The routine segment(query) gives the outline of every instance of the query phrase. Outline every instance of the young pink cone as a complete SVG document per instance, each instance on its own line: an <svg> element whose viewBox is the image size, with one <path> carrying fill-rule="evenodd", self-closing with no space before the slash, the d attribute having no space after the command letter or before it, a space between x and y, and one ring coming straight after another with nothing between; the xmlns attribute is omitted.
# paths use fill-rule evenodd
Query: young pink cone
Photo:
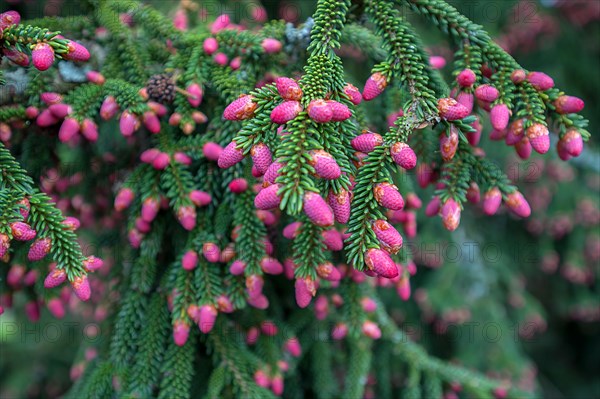
<svg viewBox="0 0 600 399"><path fill-rule="evenodd" d="M96 124L91 120L86 118L87 119L84 119L80 127L81 127L81 133L88 141L93 142L97 141L98 137L98 128Z"/></svg>
<svg viewBox="0 0 600 399"><path fill-rule="evenodd" d="M341 280L342 276L340 272L331 262L326 262L316 267L317 275L321 278L330 281L337 281Z"/></svg>
<svg viewBox="0 0 600 399"><path fill-rule="evenodd" d="M340 122L346 120L351 117L352 114L349 108L344 104L331 100L326 101L332 112L332 116L331 120L335 122Z"/></svg>
<svg viewBox="0 0 600 399"><path fill-rule="evenodd" d="M10 226L13 238L18 241L28 241L36 237L36 231L31 228L31 226L26 223L22 222L15 222L10 224Z"/></svg>
<svg viewBox="0 0 600 399"><path fill-rule="evenodd" d="M254 380L256 384L257 385L263 388L268 388L271 384L270 380L266 373L265 372L261 370L257 370L254 375Z"/></svg>
<svg viewBox="0 0 600 399"><path fill-rule="evenodd" d="M332 210L334 214L335 220L339 223L344 224L348 222L350 214L350 193L347 191L342 189L337 195L332 191L329 192L328 197L328 203Z"/></svg>
<svg viewBox="0 0 600 399"><path fill-rule="evenodd" d="M44 287L49 289L56 287L60 285L66 281L67 277L65 270L56 268L54 270L50 271L44 281Z"/></svg>
<svg viewBox="0 0 600 399"><path fill-rule="evenodd" d="M149 223L153 221L156 217L160 209L160 204L157 198L149 197L143 201L141 211L141 219Z"/></svg>
<svg viewBox="0 0 600 399"><path fill-rule="evenodd" d="M399 297L404 301L406 301L410 299L411 294L411 290L410 281L408 277L405 276L401 278L400 279L396 285L397 292Z"/></svg>
<svg viewBox="0 0 600 399"><path fill-rule="evenodd" d="M497 130L504 130L508 125L509 120L510 116L510 110L506 104L495 104L491 110L490 115L490 120L493 128Z"/></svg>
<svg viewBox="0 0 600 399"><path fill-rule="evenodd" d="M440 117L446 120L450 121L459 120L464 118L470 114L469 110L463 105L458 102L452 98L440 98L438 102L437 106Z"/></svg>
<svg viewBox="0 0 600 399"><path fill-rule="evenodd" d="M178 346L184 346L188 339L190 330L190 326L186 322L182 320L177 320L173 325L173 337L174 343Z"/></svg>
<svg viewBox="0 0 600 399"><path fill-rule="evenodd" d="M144 125L148 131L154 134L156 134L160 132L160 121L156 114L154 112L150 111L146 111L142 116L142 121Z"/></svg>
<svg viewBox="0 0 600 399"><path fill-rule="evenodd" d="M89 71L86 73L86 77L89 82L99 85L103 85L104 84L106 79L105 78L100 72L96 71Z"/></svg>
<svg viewBox="0 0 600 399"><path fill-rule="evenodd" d="M277 183L269 186L262 189L256 196L254 200L254 204L257 209L263 210L267 210L275 208L279 206L281 199L277 194L280 187Z"/></svg>
<svg viewBox="0 0 600 399"><path fill-rule="evenodd" d="M557 113L562 114L579 113L584 107L584 101L577 97L572 96L562 95L557 98L554 103Z"/></svg>
<svg viewBox="0 0 600 399"><path fill-rule="evenodd" d="M446 60L443 57L439 56L432 56L430 57L429 58L429 65L430 65L432 69L437 70L444 68L446 64Z"/></svg>
<svg viewBox="0 0 600 399"><path fill-rule="evenodd" d="M186 89L186 90L191 96L187 97L188 102L193 106L191 107L199 107L202 101L203 97L203 91L201 87L198 83L191 83Z"/></svg>
<svg viewBox="0 0 600 399"><path fill-rule="evenodd" d="M76 42L70 40L67 44L68 52L61 56L66 60L78 62L84 62L90 59L90 54L88 50L82 45Z"/></svg>
<svg viewBox="0 0 600 399"><path fill-rule="evenodd" d="M518 216L525 218L530 216L531 212L531 209L528 203L522 194L518 191L514 191L513 193L508 194L505 202L509 209Z"/></svg>
<svg viewBox="0 0 600 399"><path fill-rule="evenodd" d="M347 95L349 99L354 105L359 105L362 101L362 96L358 88L353 85L349 83L347 83L344 87L343 92Z"/></svg>
<svg viewBox="0 0 600 399"><path fill-rule="evenodd" d="M208 242L203 244L202 249L202 253L204 257L207 261L211 263L215 263L219 262L221 253L220 249L216 244L211 242Z"/></svg>
<svg viewBox="0 0 600 399"><path fill-rule="evenodd" d="M566 152L571 156L576 157L580 155L583 149L583 139L581 135L577 129L569 129L563 136L559 141L563 147Z"/></svg>
<svg viewBox="0 0 600 399"><path fill-rule="evenodd" d="M212 199L211 195L210 194L203 191L198 190L194 190L190 192L189 197L192 202L198 207L202 207L207 205L211 203Z"/></svg>
<svg viewBox="0 0 600 399"><path fill-rule="evenodd" d="M19 13L15 11L11 10L6 11L0 14L0 31L1 31L8 27L12 25L18 25L20 22L21 18Z"/></svg>
<svg viewBox="0 0 600 399"><path fill-rule="evenodd" d="M378 325L370 320L367 320L363 322L362 329L363 334L368 337L376 340L380 338L381 336L381 331Z"/></svg>
<svg viewBox="0 0 600 399"><path fill-rule="evenodd" d="M64 304L60 298L53 298L48 301L47 306L48 309L51 314L55 317L59 319L63 318L65 315L65 309Z"/></svg>
<svg viewBox="0 0 600 399"><path fill-rule="evenodd" d="M476 132L466 132L465 135L470 145L475 147L479 144L481 137L482 131L482 127L479 121L479 117L475 117L477 118L470 126L474 128Z"/></svg>
<svg viewBox="0 0 600 399"><path fill-rule="evenodd" d="M479 86L475 89L475 97L479 100L490 103L494 102L499 96L499 91L494 87L488 84L484 84Z"/></svg>
<svg viewBox="0 0 600 399"><path fill-rule="evenodd" d="M549 150L550 146L550 140L548 128L544 125L540 123L535 123L529 127L526 132L526 135L530 142L533 149L537 152L541 154L545 154Z"/></svg>
<svg viewBox="0 0 600 399"><path fill-rule="evenodd" d="M86 272L93 272L100 269L104 264L103 260L97 257L93 256L90 256L83 260L83 267Z"/></svg>
<svg viewBox="0 0 600 399"><path fill-rule="evenodd" d="M204 305L200 307L199 320L198 324L201 332L207 334L213 329L218 313L217 309L211 305Z"/></svg>
<svg viewBox="0 0 600 399"><path fill-rule="evenodd" d="M327 248L332 251L339 251L343 249L343 239L342 235L338 231L334 229L329 229L331 230L326 230L322 232L323 242Z"/></svg>
<svg viewBox="0 0 600 399"><path fill-rule="evenodd" d="M458 84L462 87L471 87L476 81L476 76L474 72L470 69L464 69L457 75L456 80Z"/></svg>
<svg viewBox="0 0 600 399"><path fill-rule="evenodd" d="M75 277L71 283L72 288L76 295L80 300L85 301L89 300L91 296L91 291L87 275L80 275L82 276Z"/></svg>
<svg viewBox="0 0 600 399"><path fill-rule="evenodd" d="M8 59L12 62L22 67L28 67L30 63L30 60L28 55L22 52L17 50L13 47L6 47L2 49L2 54Z"/></svg>
<svg viewBox="0 0 600 399"><path fill-rule="evenodd" d="M304 278L297 278L295 282L295 296L297 305L301 308L306 308L310 303L312 299L316 294L316 287L315 282L308 276Z"/></svg>
<svg viewBox="0 0 600 399"><path fill-rule="evenodd" d="M380 243L383 249L387 251L388 253L395 254L401 249L403 242L402 236L399 233L391 224L384 220L380 219L376 220L372 223L372 229Z"/></svg>
<svg viewBox="0 0 600 399"><path fill-rule="evenodd" d="M365 312L370 313L374 312L377 308L377 304L372 298L364 297L360 300L361 306L362 308ZM381 280L387 282L390 280L384 279Z"/></svg>
<svg viewBox="0 0 600 399"><path fill-rule="evenodd" d="M240 194L248 189L248 183L246 179L242 178L236 178L238 179L234 179L230 182L228 186L230 191L236 194Z"/></svg>
<svg viewBox="0 0 600 399"><path fill-rule="evenodd" d="M474 104L474 100L475 100L473 93L470 93L462 91L457 95L456 99L459 104L461 104L468 110L469 114L472 112Z"/></svg>
<svg viewBox="0 0 600 399"><path fill-rule="evenodd" d="M344 323L337 323L332 330L332 338L335 340L341 340L345 338L348 332L348 326Z"/></svg>
<svg viewBox="0 0 600 399"><path fill-rule="evenodd" d="M262 176L266 171L273 161L271 152L267 145L263 143L258 143L251 148L250 153L254 166L259 174Z"/></svg>
<svg viewBox="0 0 600 399"><path fill-rule="evenodd" d="M522 69L516 69L518 70L514 70L511 74L511 81L515 84L520 84L526 80L527 76L526 72Z"/></svg>
<svg viewBox="0 0 600 399"><path fill-rule="evenodd" d="M546 74L541 72L530 72L527 76L527 80L536 90L540 91L544 91L548 90L554 86L554 82L552 78Z"/></svg>
<svg viewBox="0 0 600 399"><path fill-rule="evenodd" d="M302 353L301 345L300 344L298 338L294 337L292 337L287 340L284 344L284 349L294 357L299 357Z"/></svg>
<svg viewBox="0 0 600 399"><path fill-rule="evenodd" d="M276 179L279 175L279 171L283 166L283 164L278 162L273 162L267 169L263 177L264 181L270 184L274 184Z"/></svg>
<svg viewBox="0 0 600 399"><path fill-rule="evenodd" d="M238 259L233 262L230 266L229 270L231 274L236 275L242 275L244 272L246 267L246 263L241 260Z"/></svg>
<svg viewBox="0 0 600 399"><path fill-rule="evenodd" d="M54 116L50 111L51 110L44 110L37 116L36 120L36 124L41 127L47 127L55 124L59 122L61 120L60 119Z"/></svg>
<svg viewBox="0 0 600 399"><path fill-rule="evenodd" d="M222 66L226 66L229 63L229 59L225 53L219 52L213 55L214 62L215 61L218 65Z"/></svg>
<svg viewBox="0 0 600 399"><path fill-rule="evenodd" d="M203 47L204 51L207 55L211 55L218 50L219 47L218 42L215 38L212 37L206 38L203 43Z"/></svg>
<svg viewBox="0 0 600 399"><path fill-rule="evenodd" d="M532 146L530 142L527 137L523 137L520 141L515 144L515 149L519 157L524 160L528 159L531 155L532 151Z"/></svg>
<svg viewBox="0 0 600 399"><path fill-rule="evenodd" d="M182 268L185 270L190 271L196 268L196 267L198 263L198 255L196 251L192 250L187 250L182 259Z"/></svg>
<svg viewBox="0 0 600 399"><path fill-rule="evenodd" d="M326 123L331 121L333 117L333 111L328 102L322 99L317 99L311 101L307 108L308 116L314 121L318 123Z"/></svg>
<svg viewBox="0 0 600 399"><path fill-rule="evenodd" d="M374 150L374 148L384 143L381 135L367 131L363 131L363 133L357 136L351 140L351 145L355 150L363 152L368 153Z"/></svg>
<svg viewBox="0 0 600 399"><path fill-rule="evenodd" d="M284 77L280 77L275 80L276 87L280 96L285 100L290 100L299 101L302 97L303 93L301 89L296 80L290 78Z"/></svg>
<svg viewBox="0 0 600 399"><path fill-rule="evenodd" d="M246 277L246 287L249 297L253 298L262 295L262 290L264 285L264 281L262 276L256 275L250 275Z"/></svg>
<svg viewBox="0 0 600 399"><path fill-rule="evenodd" d="M203 145L202 152L203 150L203 155L208 159L212 161L218 161L219 158L223 151L223 148L218 144L214 142L208 142Z"/></svg>
<svg viewBox="0 0 600 399"><path fill-rule="evenodd" d="M312 160L309 160L309 164L313 166L315 170L315 173L318 177L330 180L338 179L341 175L341 170L339 166L335 160L332 155L323 150L312 150L308 152Z"/></svg>
<svg viewBox="0 0 600 399"><path fill-rule="evenodd" d="M476 182L471 182L468 189L467 188L466 197L467 199L470 203L475 204L479 203L479 202L481 198L480 191L479 187Z"/></svg>
<svg viewBox="0 0 600 399"><path fill-rule="evenodd" d="M372 248L366 251L364 257L367 268L378 275L385 278L392 279L398 276L399 272L397 265L393 261L390 257L388 253L380 249Z"/></svg>
<svg viewBox="0 0 600 399"><path fill-rule="evenodd" d="M128 137L132 136L134 132L138 130L140 126L140 122L136 115L132 113L127 110L123 111L119 120L119 125L120 131L123 136Z"/></svg>
<svg viewBox="0 0 600 399"><path fill-rule="evenodd" d="M273 123L280 124L284 124L296 118L298 114L303 110L302 106L299 101L291 100L286 100L281 103L274 108L270 114L270 118Z"/></svg>
<svg viewBox="0 0 600 399"><path fill-rule="evenodd" d="M461 210L460 206L454 199L450 198L442 205L440 213L444 227L448 230L453 231L457 229L460 223Z"/></svg>
<svg viewBox="0 0 600 399"><path fill-rule="evenodd" d="M47 43L42 42L35 45L32 50L32 62L35 68L40 71L44 71L50 68L53 64L55 55L52 47Z"/></svg>
<svg viewBox="0 0 600 399"><path fill-rule="evenodd" d="M260 262L260 266L263 272L268 274L277 275L282 274L283 272L283 267L282 265L277 259L269 257L263 257Z"/></svg>
<svg viewBox="0 0 600 399"><path fill-rule="evenodd" d="M10 241L9 237L5 234L0 234L0 258L3 258L8 251L8 250L10 246Z"/></svg>
<svg viewBox="0 0 600 399"><path fill-rule="evenodd" d="M319 226L324 227L333 225L334 221L333 211L325 201L319 194L309 191L304 194L303 203L303 211L313 223Z"/></svg>
<svg viewBox="0 0 600 399"><path fill-rule="evenodd" d="M509 128L506 131L505 141L507 145L514 145L521 141L525 132L524 127L524 119L518 119L510 124Z"/></svg>
<svg viewBox="0 0 600 399"><path fill-rule="evenodd" d="M403 209L404 205L404 200L402 196L395 185L385 182L376 184L373 190L374 196L379 205L386 208L393 210L399 210Z"/></svg>
<svg viewBox="0 0 600 399"><path fill-rule="evenodd" d="M70 105L63 103L59 103L55 104L51 104L48 108L49 111L57 118L62 119L72 113L72 108Z"/></svg>
<svg viewBox="0 0 600 399"><path fill-rule="evenodd" d="M129 207L133 200L135 196L134 192L128 188L122 188L118 193L115 199L114 206L115 210L120 211L124 210Z"/></svg>
<svg viewBox="0 0 600 399"><path fill-rule="evenodd" d="M228 120L237 121L245 120L253 117L258 104L252 100L255 98L251 95L242 95L237 99L235 100L225 108L223 115L224 118Z"/></svg>
<svg viewBox="0 0 600 399"><path fill-rule="evenodd" d="M296 221L291 223L284 227L282 234L286 239L292 240L297 237L300 231L301 225L302 227L302 222Z"/></svg>
<svg viewBox="0 0 600 399"><path fill-rule="evenodd" d="M281 51L283 45L282 44L279 40L272 38L267 38L262 41L261 45L266 54L272 54L277 53Z"/></svg>
<svg viewBox="0 0 600 399"><path fill-rule="evenodd" d="M440 137L440 150L443 160L447 162L451 160L454 156L458 148L458 144L459 138L458 134L457 129L454 125L451 125L449 134L442 133Z"/></svg>
<svg viewBox="0 0 600 399"><path fill-rule="evenodd" d="M237 142L233 141L227 145L220 155L218 159L218 166L223 169L228 168L242 161L244 157L243 151L237 148Z"/></svg>
<svg viewBox="0 0 600 399"><path fill-rule="evenodd" d="M119 110L118 104L113 96L109 96L105 98L102 104L99 112L102 119L108 120L115 116Z"/></svg>
<svg viewBox="0 0 600 399"><path fill-rule="evenodd" d="M70 140L80 132L80 126L78 121L72 118L65 118L59 130L58 136L60 141L64 143Z"/></svg>
<svg viewBox="0 0 600 399"><path fill-rule="evenodd" d="M430 201L426 207L426 208L425 212L426 216L430 217L434 216L438 214L441 208L441 202L439 196L434 196Z"/></svg>
<svg viewBox="0 0 600 399"><path fill-rule="evenodd" d="M416 166L417 160L417 156L409 145L405 143L401 142L395 142L391 147L391 154L392 158L396 164L407 170L412 169Z"/></svg>
<svg viewBox="0 0 600 399"><path fill-rule="evenodd" d="M35 241L30 247L28 253L28 260L32 262L42 260L50 251L52 246L51 243L51 239L47 237L41 238Z"/></svg>
<svg viewBox="0 0 600 399"><path fill-rule="evenodd" d="M378 72L376 72L369 77L366 82L363 91L362 96L365 101L370 101L377 97L384 91L388 84L388 83L384 75Z"/></svg>
<svg viewBox="0 0 600 399"><path fill-rule="evenodd" d="M194 206L183 206L177 210L177 218L182 227L186 230L191 231L195 227L196 223L196 212Z"/></svg>
<svg viewBox="0 0 600 399"><path fill-rule="evenodd" d="M485 214L490 216L495 214L499 208L502 200L502 195L500 191L497 187L493 187L484 194L483 202L482 207L483 205L483 210Z"/></svg>

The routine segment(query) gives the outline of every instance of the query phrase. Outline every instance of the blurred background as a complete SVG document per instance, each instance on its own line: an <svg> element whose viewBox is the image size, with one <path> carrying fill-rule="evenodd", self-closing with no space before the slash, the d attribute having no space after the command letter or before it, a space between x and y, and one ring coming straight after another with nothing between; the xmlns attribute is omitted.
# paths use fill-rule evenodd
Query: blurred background
<svg viewBox="0 0 600 399"><path fill-rule="evenodd" d="M435 355L482 370L495 377L516 380L525 388L538 387L542 398L600 398L600 203L600 0L499 0L495 1L455 0L449 2L487 30L525 69L543 71L552 76L559 87L587 102L582 115L589 119L592 138L581 157L565 163L556 156L536 157L519 164L511 148L483 143L485 151L501 164L526 195L534 211L532 218L522 221L502 215L487 219L477 212L465 212L460 230L452 236L442 230L437 220L427 220L419 214L419 237L412 245L420 270L413 280L414 300L398 304L395 316L412 338L421 342ZM0 319L0 398L58 398L83 371L83 362L94 357L96 349L106 345L109 334L97 310L64 316L60 321L43 308L39 322L32 324L23 312L7 311ZM94 2L83 1L1 0L0 12L14 8L26 19L48 16L70 16L92 11ZM293 24L301 24L312 14L316 2L307 0L268 1L261 2L270 18L282 18ZM247 1L211 2L198 2L198 18L209 20L224 12L239 22L256 3ZM441 55L451 62L453 50L439 33L408 12L406 16L417 27L431 55ZM368 77L370 67L361 61L360 49L345 46L340 50L353 56L345 65L359 76ZM146 1L166 13L173 14L180 2L169 0ZM15 309L24 309L28 299L23 295L14 297ZM359 21L363 4L353 0L355 14ZM425 202L433 190L429 188L418 193ZM446 68L447 78L451 77L451 68Z"/></svg>

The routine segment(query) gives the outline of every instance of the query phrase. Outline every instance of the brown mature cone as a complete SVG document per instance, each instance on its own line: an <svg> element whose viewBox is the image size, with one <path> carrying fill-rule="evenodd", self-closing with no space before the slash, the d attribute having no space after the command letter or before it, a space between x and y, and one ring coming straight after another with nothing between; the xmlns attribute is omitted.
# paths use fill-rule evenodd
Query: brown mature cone
<svg viewBox="0 0 600 399"><path fill-rule="evenodd" d="M176 91L175 90L175 85L172 74L157 74L150 77L146 85L147 93L150 99L160 103L172 103L174 100Z"/></svg>

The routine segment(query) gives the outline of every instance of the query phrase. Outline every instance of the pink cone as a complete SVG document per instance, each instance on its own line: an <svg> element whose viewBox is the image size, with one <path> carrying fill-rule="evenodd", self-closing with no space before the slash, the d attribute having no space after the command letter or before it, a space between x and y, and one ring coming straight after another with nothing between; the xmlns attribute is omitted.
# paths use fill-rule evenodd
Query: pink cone
<svg viewBox="0 0 600 399"><path fill-rule="evenodd" d="M195 227L196 223L196 212L194 206L183 206L177 210L177 218L179 222L185 230L191 231Z"/></svg>
<svg viewBox="0 0 600 399"><path fill-rule="evenodd" d="M457 229L460 223L461 210L460 206L454 199L450 198L442 205L440 213L444 227L448 230L453 231Z"/></svg>
<svg viewBox="0 0 600 399"><path fill-rule="evenodd" d="M351 102L355 105L356 105L360 104L362 100L362 96L358 88L357 88L353 85L349 83L347 83L344 87L344 92L348 97Z"/></svg>
<svg viewBox="0 0 600 399"><path fill-rule="evenodd" d="M508 194L506 200L506 204L510 210L516 214L516 215L524 218L529 217L531 213L531 209L528 203L522 194L518 191L514 191L513 193Z"/></svg>
<svg viewBox="0 0 600 399"><path fill-rule="evenodd" d="M122 112L119 122L119 126L121 134L126 137L132 136L134 132L138 130L140 126L140 122L136 115L126 110Z"/></svg>
<svg viewBox="0 0 600 399"><path fill-rule="evenodd" d="M395 185L388 183L377 183L373 189L375 199L381 206L393 210L401 210L404 206L404 200L402 196Z"/></svg>
<svg viewBox="0 0 600 399"><path fill-rule="evenodd" d="M258 143L251 148L250 153L254 165L257 171L260 175L264 174L273 161L272 160L272 155L270 149L263 143Z"/></svg>
<svg viewBox="0 0 600 399"><path fill-rule="evenodd" d="M443 98L438 100L438 104L437 106L440 117L446 120L451 121L457 120L465 118L469 114L469 110L463 105L458 102L452 98Z"/></svg>
<svg viewBox="0 0 600 399"><path fill-rule="evenodd" d="M583 139L581 135L577 129L569 129L563 136L560 140L561 144L566 152L571 156L576 157L580 155L583 149Z"/></svg>
<svg viewBox="0 0 600 399"><path fill-rule="evenodd" d="M412 169L416 166L417 160L416 155L412 149L408 144L401 142L397 142L392 145L391 150L391 155L394 162L403 168L408 170Z"/></svg>
<svg viewBox="0 0 600 399"><path fill-rule="evenodd" d="M115 199L114 207L116 211L121 211L129 207L133 200L135 195L131 189L127 188L122 188L118 193Z"/></svg>
<svg viewBox="0 0 600 399"><path fill-rule="evenodd" d="M176 320L173 326L173 337L174 341L177 346L184 346L188 339L190 330L190 326L186 322L182 320Z"/></svg>
<svg viewBox="0 0 600 399"><path fill-rule="evenodd" d="M270 118L273 123L280 124L284 124L296 118L298 114L302 111L302 106L299 101L290 100L286 100L281 103L274 108L271 113Z"/></svg>
<svg viewBox="0 0 600 399"><path fill-rule="evenodd" d="M316 289L315 282L309 277L295 279L295 296L297 305L301 308L306 308L310 303L312 299L316 294Z"/></svg>
<svg viewBox="0 0 600 399"><path fill-rule="evenodd" d="M508 125L509 120L510 116L510 110L506 104L495 104L491 110L490 115L490 120L493 128L497 130L504 130Z"/></svg>
<svg viewBox="0 0 600 399"><path fill-rule="evenodd" d="M314 121L318 123L326 123L332 120L333 116L333 111L328 102L322 99L317 99L311 101L307 108L308 116Z"/></svg>
<svg viewBox="0 0 600 399"><path fill-rule="evenodd" d="M200 307L199 320L199 327L201 332L207 334L213 329L218 313L215 307L211 305L204 305Z"/></svg>
<svg viewBox="0 0 600 399"><path fill-rule="evenodd" d="M557 98L554 102L555 107L557 112L561 114L579 113L584 107L584 101L577 97L572 96L562 95Z"/></svg>
<svg viewBox="0 0 600 399"><path fill-rule="evenodd" d="M80 130L80 126L78 121L72 118L66 118L61 125L58 135L60 142L67 142L77 135Z"/></svg>
<svg viewBox="0 0 600 399"><path fill-rule="evenodd" d="M100 115L104 120L108 120L115 116L119 110L119 107L114 97L112 96L107 96L103 102L100 109Z"/></svg>
<svg viewBox="0 0 600 399"><path fill-rule="evenodd" d="M367 131L363 131L363 133L357 136L351 140L351 144L354 149L361 152L368 153L374 150L378 146L383 144L383 139L381 135Z"/></svg>
<svg viewBox="0 0 600 399"><path fill-rule="evenodd" d="M502 200L502 195L500 191L497 187L493 187L485 193L483 200L483 205L482 203L484 213L488 215L494 215L499 208Z"/></svg>
<svg viewBox="0 0 600 399"><path fill-rule="evenodd" d="M10 226L13 238L18 241L28 241L36 237L36 231L31 228L31 226L26 223L22 222L12 222Z"/></svg>
<svg viewBox="0 0 600 399"><path fill-rule="evenodd" d="M237 99L235 100L225 108L223 115L224 118L228 120L238 121L248 119L254 116L254 113L257 107L257 103L253 101L254 97L251 95L242 95Z"/></svg>
<svg viewBox="0 0 600 399"><path fill-rule="evenodd" d="M65 270L56 268L51 271L47 276L44 281L44 287L49 289L56 287L60 285L66 281L67 277Z"/></svg>
<svg viewBox="0 0 600 399"><path fill-rule="evenodd" d="M254 204L257 209L266 210L278 207L280 203L281 199L277 194L280 187L277 183L269 186L262 189L257 195L254 200Z"/></svg>
<svg viewBox="0 0 600 399"><path fill-rule="evenodd" d="M341 280L342 276L339 270L330 262L327 262L320 265L316 268L317 275L321 278L330 281L337 281Z"/></svg>
<svg viewBox="0 0 600 399"><path fill-rule="evenodd" d="M41 238L35 241L30 247L28 253L28 260L32 262L42 260L50 251L52 246L50 238L46 237L45 238Z"/></svg>
<svg viewBox="0 0 600 399"><path fill-rule="evenodd" d="M391 279L397 277L399 273L398 267L397 266L390 257L385 251L379 249L371 248L365 252L364 259L368 270L372 271L378 275L382 277Z"/></svg>
<svg viewBox="0 0 600 399"><path fill-rule="evenodd" d="M474 72L470 69L464 69L457 75L456 80L459 85L463 87L471 87L476 81L476 76Z"/></svg>
<svg viewBox="0 0 600 399"><path fill-rule="evenodd" d="M273 275L278 275L283 273L283 267L282 265L277 259L269 257L264 257L260 262L260 266L264 273L265 273Z"/></svg>
<svg viewBox="0 0 600 399"><path fill-rule="evenodd" d="M242 150L237 148L237 142L233 141L228 144L220 155L218 159L218 166L223 169L228 168L242 161L244 157Z"/></svg>
<svg viewBox="0 0 600 399"><path fill-rule="evenodd" d="M554 86L554 82L552 78L544 73L540 72L530 72L527 76L527 80L536 90L540 91L544 91L548 90Z"/></svg>
<svg viewBox="0 0 600 399"><path fill-rule="evenodd" d="M32 51L32 62L35 68L40 71L44 71L50 68L54 62L54 58L55 54L53 48L47 43L43 42L35 45Z"/></svg>
<svg viewBox="0 0 600 399"><path fill-rule="evenodd" d="M197 252L192 250L187 250L182 259L182 268L188 271L195 269L198 263L198 256Z"/></svg>
<svg viewBox="0 0 600 399"><path fill-rule="evenodd" d="M279 175L279 171L283 166L284 165L278 162L272 162L267 169L263 177L264 181L270 184L274 184L276 179Z"/></svg>
<svg viewBox="0 0 600 399"><path fill-rule="evenodd" d="M372 228L383 249L392 254L397 253L401 249L403 242L402 236L399 233L391 224L384 220L378 219L380 220L375 220L372 224Z"/></svg>
<svg viewBox="0 0 600 399"><path fill-rule="evenodd" d="M541 154L545 154L549 150L550 146L550 140L548 128L544 125L540 123L535 123L527 129L526 134L533 149L537 152Z"/></svg>
<svg viewBox="0 0 600 399"><path fill-rule="evenodd" d="M303 200L303 208L304 212L314 224L323 227L331 226L334 222L333 212L329 206L319 194L312 192L305 192Z"/></svg>
<svg viewBox="0 0 600 399"><path fill-rule="evenodd" d="M202 253L204 257L207 261L211 263L215 263L219 262L221 252L219 247L214 243L210 242L207 242L203 244L202 249Z"/></svg>
<svg viewBox="0 0 600 399"><path fill-rule="evenodd" d="M385 76L378 72L376 72L369 77L366 82L363 91L362 96L365 101L370 101L377 97L384 91L388 84Z"/></svg>
<svg viewBox="0 0 600 399"><path fill-rule="evenodd" d="M350 195L348 191L344 190L340 190L339 194L336 194L332 191L329 192L328 197L328 203L332 210L334 214L335 220L339 223L343 224L347 223L350 215Z"/></svg>
<svg viewBox="0 0 600 399"><path fill-rule="evenodd" d="M484 84L479 86L475 89L475 97L480 100L490 103L495 101L499 95L499 91L494 87L488 84Z"/></svg>
<svg viewBox="0 0 600 399"><path fill-rule="evenodd" d="M71 281L71 285L76 295L80 300L85 301L89 300L91 296L91 291L87 275L82 275L77 277L76 277Z"/></svg>
<svg viewBox="0 0 600 399"><path fill-rule="evenodd" d="M451 160L454 156L458 148L458 144L459 138L458 134L457 129L454 125L451 125L449 134L443 132L440 137L440 150L443 160L447 162Z"/></svg>
<svg viewBox="0 0 600 399"><path fill-rule="evenodd" d="M327 103L332 112L332 116L331 120L335 122L340 122L346 120L351 117L352 114L349 108L344 104L331 100L327 100Z"/></svg>
<svg viewBox="0 0 600 399"><path fill-rule="evenodd" d="M338 179L341 175L341 170L339 166L332 155L323 150L312 150L308 152L311 158L309 162L315 169L315 173L318 177L330 180Z"/></svg>
<svg viewBox="0 0 600 399"><path fill-rule="evenodd" d="M86 118L87 119L84 119L80 127L81 127L81 133L88 141L93 142L97 141L98 137L98 128L96 124L91 120Z"/></svg>
<svg viewBox="0 0 600 399"><path fill-rule="evenodd" d="M279 95L285 100L290 100L299 101L302 97L303 93L300 87L297 82L293 79L285 77L280 77L275 80L275 82Z"/></svg>

